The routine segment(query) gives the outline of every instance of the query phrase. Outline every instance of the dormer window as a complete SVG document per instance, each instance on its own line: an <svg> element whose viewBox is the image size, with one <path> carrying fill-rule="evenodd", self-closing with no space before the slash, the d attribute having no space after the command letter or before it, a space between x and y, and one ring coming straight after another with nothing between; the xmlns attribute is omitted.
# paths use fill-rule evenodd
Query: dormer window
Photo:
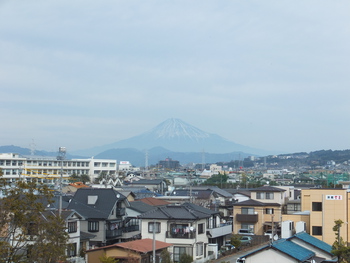
<svg viewBox="0 0 350 263"><path fill-rule="evenodd" d="M98 197L97 195L89 195L88 198L88 205L95 205L97 201Z"/></svg>

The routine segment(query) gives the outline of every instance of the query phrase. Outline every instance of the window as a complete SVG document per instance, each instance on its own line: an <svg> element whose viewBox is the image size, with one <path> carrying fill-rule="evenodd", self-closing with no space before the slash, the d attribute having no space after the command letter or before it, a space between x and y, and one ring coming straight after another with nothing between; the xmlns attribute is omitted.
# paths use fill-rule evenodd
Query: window
<svg viewBox="0 0 350 263"><path fill-rule="evenodd" d="M265 199L265 193L263 192L257 192L256 196L258 196L255 198L260 199Z"/></svg>
<svg viewBox="0 0 350 263"><path fill-rule="evenodd" d="M322 226L312 226L312 235L322 235Z"/></svg>
<svg viewBox="0 0 350 263"><path fill-rule="evenodd" d="M160 222L149 222L148 225L148 231L149 233L153 233L153 228L155 232L156 233L160 233L161 231L160 226Z"/></svg>
<svg viewBox="0 0 350 263"><path fill-rule="evenodd" d="M266 208L265 210L265 214L274 214L274 208Z"/></svg>
<svg viewBox="0 0 350 263"><path fill-rule="evenodd" d="M274 199L274 193L272 192L268 192L270 193L266 193L266 199Z"/></svg>
<svg viewBox="0 0 350 263"><path fill-rule="evenodd" d="M77 254L77 245L76 243L72 243L68 245L67 254L70 257L75 257Z"/></svg>
<svg viewBox="0 0 350 263"><path fill-rule="evenodd" d="M77 222L68 222L68 233L73 233L77 232Z"/></svg>
<svg viewBox="0 0 350 263"><path fill-rule="evenodd" d="M312 211L322 211L322 202L312 202Z"/></svg>
<svg viewBox="0 0 350 263"><path fill-rule="evenodd" d="M181 247L175 246L173 250L173 258L174 262L179 262L180 258L180 257L182 254L186 254L192 256L193 253L192 248L193 247Z"/></svg>
<svg viewBox="0 0 350 263"><path fill-rule="evenodd" d="M200 224L198 224L198 234L203 234L204 232L204 223Z"/></svg>
<svg viewBox="0 0 350 263"><path fill-rule="evenodd" d="M99 221L88 221L88 231L91 232L98 232L99 230Z"/></svg>
<svg viewBox="0 0 350 263"><path fill-rule="evenodd" d="M254 208L244 207L242 207L241 210L241 214L254 214Z"/></svg>
<svg viewBox="0 0 350 263"><path fill-rule="evenodd" d="M198 256L202 256L203 254L203 243L197 243L196 246L196 254L197 258Z"/></svg>

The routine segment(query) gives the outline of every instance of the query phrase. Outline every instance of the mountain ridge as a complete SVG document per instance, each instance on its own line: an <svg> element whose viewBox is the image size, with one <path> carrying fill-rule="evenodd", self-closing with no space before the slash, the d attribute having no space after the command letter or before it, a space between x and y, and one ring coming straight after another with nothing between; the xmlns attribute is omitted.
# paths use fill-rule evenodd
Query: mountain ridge
<svg viewBox="0 0 350 263"><path fill-rule="evenodd" d="M134 148L138 150L147 150L158 146L176 152L205 152L218 154L236 152L243 152L250 155L262 155L273 154L276 152L271 152L246 146L232 142L216 134L208 133L201 130L177 118L172 118L164 121L150 130L136 136L118 141L114 143L104 145L82 150L72 152L77 155L94 156L100 153L111 149L126 148Z"/></svg>

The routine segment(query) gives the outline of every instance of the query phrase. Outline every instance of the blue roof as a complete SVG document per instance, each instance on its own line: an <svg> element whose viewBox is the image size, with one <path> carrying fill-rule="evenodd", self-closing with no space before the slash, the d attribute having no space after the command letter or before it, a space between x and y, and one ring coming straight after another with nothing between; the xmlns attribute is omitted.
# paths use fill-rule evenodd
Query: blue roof
<svg viewBox="0 0 350 263"><path fill-rule="evenodd" d="M311 257L315 256L315 253L290 241L284 239L280 239L282 240L275 241L272 245L273 248L282 252L300 261L304 261L311 258Z"/></svg>
<svg viewBox="0 0 350 263"><path fill-rule="evenodd" d="M330 254L333 254L331 253L332 249L332 246L310 235L305 232L301 232L296 234L291 238L297 238L307 243L324 251Z"/></svg>

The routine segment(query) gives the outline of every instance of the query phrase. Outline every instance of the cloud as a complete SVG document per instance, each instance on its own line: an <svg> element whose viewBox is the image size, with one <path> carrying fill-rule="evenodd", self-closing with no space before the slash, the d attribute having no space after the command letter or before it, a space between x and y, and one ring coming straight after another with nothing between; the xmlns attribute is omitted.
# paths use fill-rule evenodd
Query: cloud
<svg viewBox="0 0 350 263"><path fill-rule="evenodd" d="M350 148L342 131L348 128L344 122L348 117L349 77L350 34L349 2L344 0L338 1L238 1L98 1L47 1L25 2L3 1L0 7L0 116L6 129L0 134L4 143L13 144L35 136L40 137L42 148L56 146L57 138L61 137L76 148L99 145L126 138L149 129L168 118L177 117L206 131L219 134L235 142L258 148L289 151L314 150L325 147ZM26 134L18 132L18 122L26 127Z"/></svg>

